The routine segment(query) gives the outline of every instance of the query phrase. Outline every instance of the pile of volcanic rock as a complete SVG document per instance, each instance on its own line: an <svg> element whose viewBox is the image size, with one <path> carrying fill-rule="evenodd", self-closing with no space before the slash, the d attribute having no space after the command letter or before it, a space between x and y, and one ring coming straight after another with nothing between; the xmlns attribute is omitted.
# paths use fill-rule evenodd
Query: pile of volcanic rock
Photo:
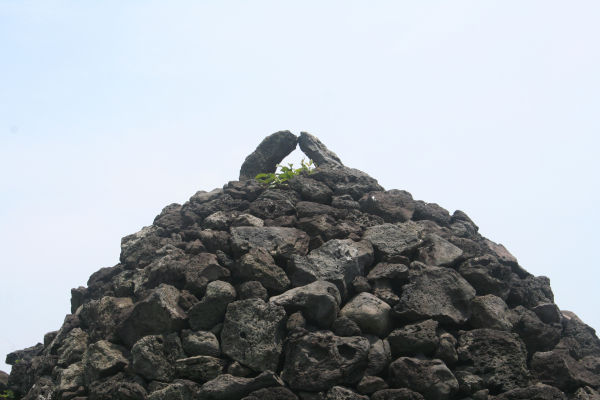
<svg viewBox="0 0 600 400"><path fill-rule="evenodd" d="M301 400L600 399L600 342L594 331L571 312L561 310L554 304L549 278L531 276L504 247L481 236L475 223L462 211L449 212L436 204L417 201L405 190L385 190L366 173L347 167L315 137L304 132L298 137L285 130L268 136L244 162L239 179L211 192L198 191L184 205L174 204L165 207L150 226L122 239L120 264L94 272L86 285L72 290L71 310L60 330L46 334L42 344L8 354L6 362L13 366L7 382L0 375L0 387L14 391L16 398L70 400L218 399L223 400ZM299 144L303 152L320 166L314 173L298 175L285 186L267 189L252 178L261 172L275 172L276 165Z"/></svg>

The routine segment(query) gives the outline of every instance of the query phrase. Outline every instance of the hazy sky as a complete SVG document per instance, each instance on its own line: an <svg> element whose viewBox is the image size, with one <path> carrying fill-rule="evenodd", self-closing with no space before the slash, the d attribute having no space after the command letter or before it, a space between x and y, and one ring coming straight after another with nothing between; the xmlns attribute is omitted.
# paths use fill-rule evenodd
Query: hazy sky
<svg viewBox="0 0 600 400"><path fill-rule="evenodd" d="M388 189L405 189L418 199L465 211L479 226L483 235L506 246L531 273L550 277L557 305L578 314L587 324L600 329L600 267L597 256L600 233L600 30L598 1L308 1L54 1L2 0L0 4L0 358L0 370L6 353L42 342L44 333L58 329L70 308L70 289L85 284L91 272L118 263L121 238L150 224L165 205L184 202L198 190L210 190L238 177L240 165L265 136L279 130L307 131L317 136L349 166L366 171ZM288 158L297 163L302 157L297 151Z"/></svg>

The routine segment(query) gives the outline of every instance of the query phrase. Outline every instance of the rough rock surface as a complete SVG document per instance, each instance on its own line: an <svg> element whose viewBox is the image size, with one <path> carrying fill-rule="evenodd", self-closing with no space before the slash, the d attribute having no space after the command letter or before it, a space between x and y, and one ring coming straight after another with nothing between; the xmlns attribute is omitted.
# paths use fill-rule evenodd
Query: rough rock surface
<svg viewBox="0 0 600 400"><path fill-rule="evenodd" d="M9 376L0 372L0 392L11 389L16 400L299 400L419 400L426 399L471 400L600 400L600 342L594 330L574 314L555 305L549 277L531 275L505 247L482 236L476 223L463 211L449 212L437 204L414 199L404 190L384 190L372 176L346 166L314 136L302 132L299 147L320 166L311 173L302 173L280 186L268 188L252 178L258 173L275 171L275 166L297 146L298 138L284 130L266 138L244 164L239 178L211 191L197 191L187 202L165 206L149 226L122 239L119 263L93 272L86 285L72 289L70 308L61 326L43 336L43 343L7 354L5 361L13 367Z"/></svg>

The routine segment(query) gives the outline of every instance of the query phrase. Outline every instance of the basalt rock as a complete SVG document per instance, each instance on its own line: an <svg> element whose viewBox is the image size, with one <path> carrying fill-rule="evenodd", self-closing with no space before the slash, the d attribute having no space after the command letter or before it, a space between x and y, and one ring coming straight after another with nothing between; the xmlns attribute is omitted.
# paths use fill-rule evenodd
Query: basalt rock
<svg viewBox="0 0 600 400"><path fill-rule="evenodd" d="M86 285L72 289L70 311L60 328L44 335L43 343L7 354L6 362L13 366L10 376L0 373L0 391L12 390L17 400L332 400L345 399L398 400L567 400L600 399L600 340L590 326L555 304L549 277L530 275L504 246L482 236L476 223L460 210L451 213L438 204L416 200L404 190L384 190L372 176L342 164L339 158L314 136L303 132L299 139L286 130L267 137L244 162L239 177L212 191L196 191L186 203L166 205L150 225L122 239L119 263L92 273ZM314 171L301 173L284 184L269 188L253 178L259 173L270 173L300 142L300 147L318 166Z"/></svg>

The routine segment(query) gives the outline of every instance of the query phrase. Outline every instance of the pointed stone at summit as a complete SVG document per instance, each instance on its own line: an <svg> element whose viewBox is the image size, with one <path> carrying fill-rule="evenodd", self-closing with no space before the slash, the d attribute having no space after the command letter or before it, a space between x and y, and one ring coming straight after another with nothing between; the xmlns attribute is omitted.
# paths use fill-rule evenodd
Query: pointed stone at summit
<svg viewBox="0 0 600 400"><path fill-rule="evenodd" d="M240 172L239 181L246 181L255 178L257 174L266 173L275 173L278 165L296 148L298 142L298 138L288 130L274 133L266 137L259 145L254 152L247 156L241 168Z"/></svg>
<svg viewBox="0 0 600 400"><path fill-rule="evenodd" d="M324 166L325 164L334 165L343 165L343 164L337 155L326 147L318 138L307 132L301 132L299 139L299 144L302 151L305 154L319 166Z"/></svg>

